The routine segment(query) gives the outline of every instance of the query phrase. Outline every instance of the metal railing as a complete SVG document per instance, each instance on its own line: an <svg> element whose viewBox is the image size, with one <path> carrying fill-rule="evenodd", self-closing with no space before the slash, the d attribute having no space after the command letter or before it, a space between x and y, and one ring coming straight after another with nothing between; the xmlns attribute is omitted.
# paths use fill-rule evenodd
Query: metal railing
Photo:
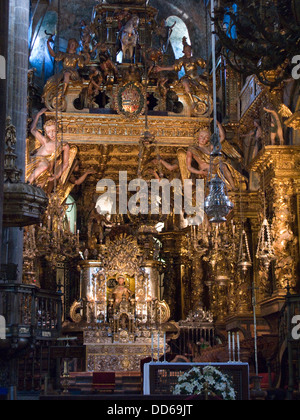
<svg viewBox="0 0 300 420"><path fill-rule="evenodd" d="M44 340L55 339L59 337L61 329L62 308L61 303L61 293L41 290L34 286L11 283L0 284L0 315L4 316L6 323L6 339L10 339L13 336L24 337L33 337L37 340Z"/></svg>

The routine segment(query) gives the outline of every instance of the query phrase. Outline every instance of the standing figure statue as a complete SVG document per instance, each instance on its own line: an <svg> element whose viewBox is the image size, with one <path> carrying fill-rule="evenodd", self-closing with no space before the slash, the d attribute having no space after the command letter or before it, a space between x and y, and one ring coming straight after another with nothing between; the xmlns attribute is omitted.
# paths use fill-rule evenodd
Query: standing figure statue
<svg viewBox="0 0 300 420"><path fill-rule="evenodd" d="M178 72L182 70L182 67L185 71L185 75L180 80L181 83L186 93L189 97L194 109L200 111L201 114L208 112L211 106L210 101L211 103L209 92L208 85L204 78L198 74L198 68L205 69L206 67L206 62L201 58L197 58L193 57L193 51L191 46L187 44L186 38L184 36L183 41L184 48L183 49L184 56L177 60L176 60L174 66L164 67L157 66L154 70L157 72L166 71L174 71Z"/></svg>
<svg viewBox="0 0 300 420"><path fill-rule="evenodd" d="M268 113L271 114L271 133L270 137L271 141L271 145L276 145L276 143L278 140L280 145L284 145L285 143L283 132L282 122L281 121L278 112L276 112L272 105L268 105L270 106L262 108Z"/></svg>
<svg viewBox="0 0 300 420"><path fill-rule="evenodd" d="M48 120L44 126L45 136L36 128L40 117L48 110L43 108L36 116L31 127L31 133L41 145L41 146L32 157L27 167L27 172L26 181L32 184L37 183L39 186L44 187L48 181L58 181L66 169L68 169L69 164L70 146L66 143L57 142L57 128L55 120ZM62 156L62 162L60 165L56 165L60 156Z"/></svg>
<svg viewBox="0 0 300 420"><path fill-rule="evenodd" d="M134 52L136 47L137 47L139 39L139 35L138 31L139 23L140 21L138 16L134 15L125 25L121 31L121 41L123 56L123 63L129 53L129 58L132 63L133 60Z"/></svg>
<svg viewBox="0 0 300 420"><path fill-rule="evenodd" d="M125 276L120 274L117 278L118 285L113 289L112 293L112 297L114 301L114 308L118 308L123 300L124 297L126 301L130 301L129 300L132 295L132 293L130 289L126 285L126 281Z"/></svg>

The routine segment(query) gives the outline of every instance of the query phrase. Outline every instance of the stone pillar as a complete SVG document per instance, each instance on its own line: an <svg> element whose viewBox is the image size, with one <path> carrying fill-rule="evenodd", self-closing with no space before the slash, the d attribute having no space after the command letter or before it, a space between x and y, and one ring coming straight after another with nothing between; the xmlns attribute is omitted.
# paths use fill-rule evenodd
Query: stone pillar
<svg viewBox="0 0 300 420"><path fill-rule="evenodd" d="M0 93L1 91L0 100L0 149L2 152L5 148L5 138L6 116L6 82L7 71L6 67L7 59L8 28L8 18L9 0L2 0L0 3ZM2 228L3 206L3 193L4 171L4 154L3 151L0 155L0 239L2 236ZM5 67L3 70L3 65Z"/></svg>
<svg viewBox="0 0 300 420"><path fill-rule="evenodd" d="M25 159L27 128L27 97L28 75L28 39L29 17L29 0L10 0L9 5L9 19L8 56L7 67L8 71L7 84L7 115L12 118L12 124L16 127L17 139L16 151L17 155L17 166L22 172L21 182L25 180ZM3 233L2 256L2 263L9 264L16 264L18 271L17 279L13 279L18 283L22 283L23 247L23 230L18 228L6 228Z"/></svg>

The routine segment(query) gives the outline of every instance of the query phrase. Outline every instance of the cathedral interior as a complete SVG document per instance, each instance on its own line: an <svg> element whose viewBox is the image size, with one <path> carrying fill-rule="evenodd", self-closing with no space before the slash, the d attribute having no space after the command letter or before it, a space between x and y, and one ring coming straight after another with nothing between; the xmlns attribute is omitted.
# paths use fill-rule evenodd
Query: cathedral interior
<svg viewBox="0 0 300 420"><path fill-rule="evenodd" d="M235 382L240 368L249 375L239 399L300 399L300 280L299 276L300 218L300 9L298 0L84 0L1 0L0 7L0 227L1 249L0 290L0 398L17 399L30 395L37 399L84 395L142 395L146 380L142 366L150 363L150 385L153 372L163 381L154 392L157 396L171 394L179 367L212 364L224 366Z"/></svg>

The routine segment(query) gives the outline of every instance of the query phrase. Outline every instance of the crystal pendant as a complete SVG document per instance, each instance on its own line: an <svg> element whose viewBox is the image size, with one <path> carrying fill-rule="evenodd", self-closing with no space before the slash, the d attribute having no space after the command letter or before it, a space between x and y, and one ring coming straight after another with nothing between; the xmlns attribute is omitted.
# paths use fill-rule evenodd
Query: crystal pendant
<svg viewBox="0 0 300 420"><path fill-rule="evenodd" d="M208 182L209 190L209 194L205 200L204 207L205 207L205 211L208 216L211 223L221 223L226 222L226 218L234 206L233 204L227 196L225 192L225 182L217 175Z"/></svg>

